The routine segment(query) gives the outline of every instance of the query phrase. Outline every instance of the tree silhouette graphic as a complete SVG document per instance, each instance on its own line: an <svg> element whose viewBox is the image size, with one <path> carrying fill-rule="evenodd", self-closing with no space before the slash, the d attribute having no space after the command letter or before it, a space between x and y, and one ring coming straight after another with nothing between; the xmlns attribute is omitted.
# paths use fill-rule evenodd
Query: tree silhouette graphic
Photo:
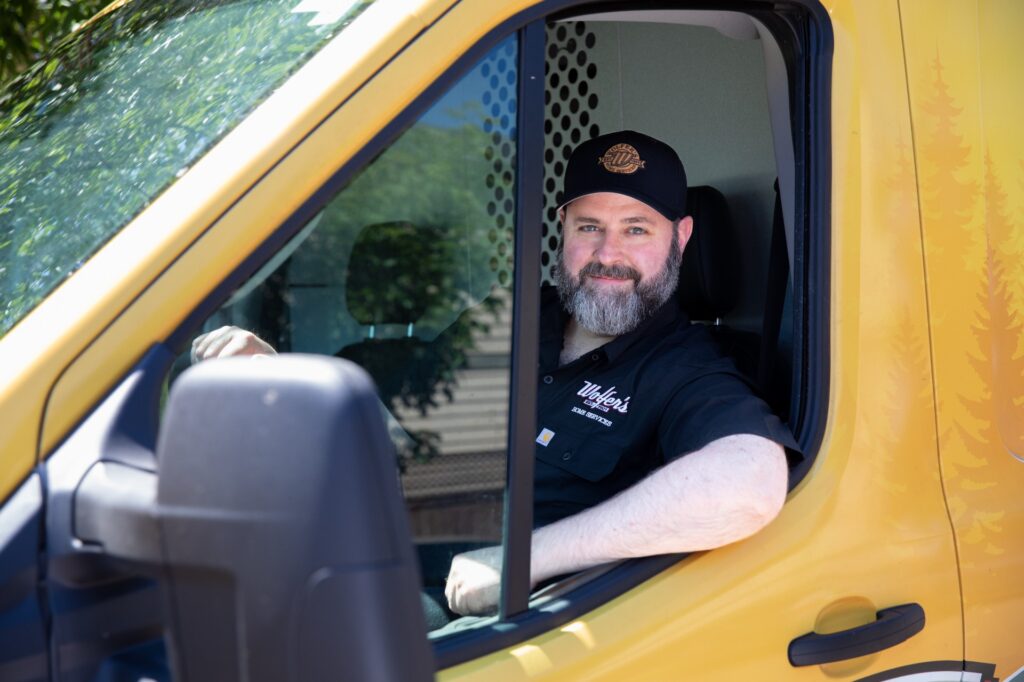
<svg viewBox="0 0 1024 682"><path fill-rule="evenodd" d="M990 382L986 380L991 374L992 367L990 354L994 338L987 276L977 283L975 315L970 327L975 343L965 348L967 364L982 381L977 389L973 390L964 385L958 393L959 402L963 410L956 413L953 435L959 445L948 450L946 458L956 475L955 483L961 491L975 493L996 487L999 483L989 471L989 459L993 454L993 445L1000 440L997 424L992 417L993 394ZM969 507L961 507L963 500L958 496L950 495L950 509L955 519L964 515L968 523L963 526L962 539L969 544L985 543L985 552L1002 554L1005 550L996 540L1002 529L1000 523L1006 512L988 509L984 504L978 504L985 498L975 494ZM962 416L965 412L970 417L970 421Z"/></svg>
<svg viewBox="0 0 1024 682"><path fill-rule="evenodd" d="M1011 290L1011 265L1018 265L1013 253L1019 253L1011 239L1016 231L1006 205L1007 197L999 182L990 154L986 153L984 193L986 208L986 232L987 236L986 263L989 281L987 302L991 318L993 379L999 435L1008 449L1019 457L1024 456L1024 426L1022 422L1024 406L1024 351L1021 347L1023 326L1020 307ZM1009 245L1009 251L997 248L997 244Z"/></svg>
<svg viewBox="0 0 1024 682"><path fill-rule="evenodd" d="M916 419L929 418L932 401L931 371L927 338L922 326L923 314L910 309L908 304L896 304L895 311L889 306L876 320L889 350L884 365L876 367L874 375L885 410L867 412L869 427L862 431L871 439L870 446L876 454L873 460L882 469L888 468L902 453L922 447L921 436L912 426ZM879 234L890 244L878 252L884 260L880 272L889 277L885 287L893 293L893 300L901 301L914 294L907 290L907 278L903 273L904 266L899 255L908 239L919 240L917 180L911 150L901 135L895 147L897 155L892 162L893 172L886 177L885 185L888 189L883 216L887 228ZM904 494L909 487L900 480L881 475L878 483L891 492Z"/></svg>
<svg viewBox="0 0 1024 682"><path fill-rule="evenodd" d="M901 227L917 232L918 225L917 214L918 209L916 187L916 177L911 150L904 140L901 133L896 147L899 155L895 163L895 171L890 177L888 185L896 190L890 194L892 198L887 210L891 225Z"/></svg>
<svg viewBox="0 0 1024 682"><path fill-rule="evenodd" d="M941 61L937 55L933 65L935 72L932 95L922 106L923 111L931 116L933 125L931 135L923 141L921 157L930 161L933 165L920 169L922 174L924 219L932 225L946 225L955 228L969 223L976 209L977 186L974 182L959 179L968 163L971 151L958 129L958 119L964 108L957 106L943 77Z"/></svg>
<svg viewBox="0 0 1024 682"><path fill-rule="evenodd" d="M888 374L887 404L895 406L888 413L887 433L893 440L906 431L906 422L909 415L918 405L931 403L931 368L927 358L929 350L927 342L905 308L903 313L895 324L890 338L896 362L890 367ZM910 151L901 138L897 147L899 154L889 186L896 188L889 207L892 225L911 226L917 232L918 212L915 174Z"/></svg>
<svg viewBox="0 0 1024 682"><path fill-rule="evenodd" d="M985 256L987 245L981 187L970 179L972 151L959 127L962 111L944 78L941 60L937 57L933 62L934 76L930 95L922 106L928 125L921 143L921 157L928 164L920 168L922 188L922 212L934 257L951 248L962 254L963 261L933 258L933 262L945 262L952 272L931 272L937 304L932 306L934 337L938 366L938 410L952 414L951 425L939 431L949 507L961 541L991 555L1005 552L1000 542L1004 514L995 503L986 504L986 491L999 484L989 460L999 436L993 408L991 356L994 336L990 304L989 274Z"/></svg>

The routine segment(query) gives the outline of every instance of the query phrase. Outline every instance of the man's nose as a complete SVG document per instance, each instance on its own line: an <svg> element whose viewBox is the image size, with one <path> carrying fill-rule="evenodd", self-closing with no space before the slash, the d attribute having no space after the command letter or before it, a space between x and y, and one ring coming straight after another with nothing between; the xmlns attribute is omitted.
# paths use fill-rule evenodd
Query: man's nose
<svg viewBox="0 0 1024 682"><path fill-rule="evenodd" d="M616 234L606 232L601 241L596 247L594 254L595 259L603 264L608 265L614 264L622 261L623 257L623 244L622 237Z"/></svg>

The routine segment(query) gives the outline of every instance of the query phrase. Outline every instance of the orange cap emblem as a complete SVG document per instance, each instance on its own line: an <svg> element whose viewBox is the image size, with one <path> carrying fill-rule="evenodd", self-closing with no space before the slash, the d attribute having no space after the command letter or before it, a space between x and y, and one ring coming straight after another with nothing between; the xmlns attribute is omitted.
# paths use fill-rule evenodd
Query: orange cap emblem
<svg viewBox="0 0 1024 682"><path fill-rule="evenodd" d="M609 172L625 174L631 174L640 169L645 167L645 161L641 160L638 152L632 145L621 143L613 146L606 151L603 156L599 158L598 162Z"/></svg>

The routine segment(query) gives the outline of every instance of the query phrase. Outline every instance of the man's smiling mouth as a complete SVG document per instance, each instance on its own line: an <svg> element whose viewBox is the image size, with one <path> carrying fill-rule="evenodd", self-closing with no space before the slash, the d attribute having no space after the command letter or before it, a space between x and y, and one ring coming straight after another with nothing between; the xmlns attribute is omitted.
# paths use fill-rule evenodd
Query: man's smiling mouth
<svg viewBox="0 0 1024 682"><path fill-rule="evenodd" d="M633 282L634 285L639 284L641 277L639 272L631 267L623 265L604 266L596 262L591 262L580 269L579 277L581 282L587 279L592 279L597 281L610 283Z"/></svg>
<svg viewBox="0 0 1024 682"><path fill-rule="evenodd" d="M615 277L604 275L588 275L587 277L594 280L606 282L614 282L616 283L631 282L635 281L631 278L627 277Z"/></svg>

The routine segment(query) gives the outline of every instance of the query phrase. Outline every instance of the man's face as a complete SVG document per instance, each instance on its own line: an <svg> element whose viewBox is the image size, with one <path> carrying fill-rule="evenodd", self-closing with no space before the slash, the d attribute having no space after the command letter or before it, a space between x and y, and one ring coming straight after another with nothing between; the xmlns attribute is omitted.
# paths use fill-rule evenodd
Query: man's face
<svg viewBox="0 0 1024 682"><path fill-rule="evenodd" d="M567 206L562 214L563 240L560 248L558 286L563 304L581 326L596 334L617 336L631 331L666 301L675 290L682 251L692 231L692 218L686 217L674 227L672 222L644 203L627 196L613 193L596 193L579 198Z"/></svg>

